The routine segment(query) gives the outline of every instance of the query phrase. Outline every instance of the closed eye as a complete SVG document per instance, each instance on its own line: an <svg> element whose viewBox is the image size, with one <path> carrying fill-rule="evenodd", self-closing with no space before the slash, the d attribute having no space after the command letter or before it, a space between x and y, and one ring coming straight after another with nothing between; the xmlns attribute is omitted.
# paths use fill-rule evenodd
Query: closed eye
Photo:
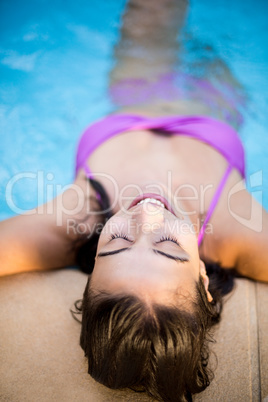
<svg viewBox="0 0 268 402"><path fill-rule="evenodd" d="M168 235L166 236L161 237L159 241L156 242L157 244L162 243L168 241L174 243L179 246L181 246L175 237Z"/></svg>
<svg viewBox="0 0 268 402"><path fill-rule="evenodd" d="M133 239L132 241L126 234L112 234L109 239L109 241L111 241L115 239L123 239L129 242L133 243Z"/></svg>
<svg viewBox="0 0 268 402"><path fill-rule="evenodd" d="M167 236L162 236L159 241L156 242L156 244L157 244L169 241L170 242L174 243L178 246L181 247L180 243L178 242L176 238L170 235L165 235ZM123 239L131 243L133 243L133 239L132 241L126 234L118 233L116 234L112 234L109 239L109 241L111 241L115 239Z"/></svg>

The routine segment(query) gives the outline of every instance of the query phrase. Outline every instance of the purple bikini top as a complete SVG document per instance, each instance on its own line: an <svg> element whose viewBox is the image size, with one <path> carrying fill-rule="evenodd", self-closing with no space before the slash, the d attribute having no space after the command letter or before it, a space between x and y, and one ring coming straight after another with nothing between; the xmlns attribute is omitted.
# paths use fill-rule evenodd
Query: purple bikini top
<svg viewBox="0 0 268 402"><path fill-rule="evenodd" d="M122 134L129 131L146 130L160 130L162 134L175 135L181 135L190 137L206 143L222 154L228 162L228 166L217 188L198 236L198 245L201 244L205 231L206 226L216 206L229 175L233 168L237 169L243 178L245 177L245 159L243 146L239 137L235 130L225 122L206 116L179 116L157 117L155 118L129 114L117 114L109 116L94 123L85 130L79 141L76 159L76 174L81 167L85 170L87 177L94 177L87 163L89 156L103 143L114 136Z"/></svg>

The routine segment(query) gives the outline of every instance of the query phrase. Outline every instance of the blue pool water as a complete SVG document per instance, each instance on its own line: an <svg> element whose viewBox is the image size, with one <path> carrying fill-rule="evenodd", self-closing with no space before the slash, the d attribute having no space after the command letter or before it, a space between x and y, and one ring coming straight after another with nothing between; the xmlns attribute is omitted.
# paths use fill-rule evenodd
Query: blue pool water
<svg viewBox="0 0 268 402"><path fill-rule="evenodd" d="M121 17L127 0L110 0L106 2L80 0L74 1L64 0L1 0L0 7L1 41L0 46L0 111L1 149L0 192L1 206L0 219L12 216L15 209L23 211L52 197L73 179L75 146L82 130L92 121L112 111L114 107L107 94L109 72L113 65L113 47L118 41ZM234 74L240 81L249 97L249 107L244 113L245 122L240 132L247 154L248 189L268 208L268 115L267 111L268 97L268 38L267 21L268 3L264 0L259 0L257 8L254 0L233 1L229 0L218 0L212 4L211 0L192 0L184 31L184 35L199 45L198 52L186 55L185 58L206 57L207 44L213 49L213 53L225 60ZM42 190L37 185L37 180L43 180Z"/></svg>

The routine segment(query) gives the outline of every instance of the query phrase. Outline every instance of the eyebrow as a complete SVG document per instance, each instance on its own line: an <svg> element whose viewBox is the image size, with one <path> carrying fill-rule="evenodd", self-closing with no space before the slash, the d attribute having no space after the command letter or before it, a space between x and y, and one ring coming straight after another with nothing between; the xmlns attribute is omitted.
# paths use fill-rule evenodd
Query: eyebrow
<svg viewBox="0 0 268 402"><path fill-rule="evenodd" d="M153 253L154 252L157 254L162 255L170 259L181 262L189 262L189 258L188 257L184 257L174 256L159 250L153 249Z"/></svg>
<svg viewBox="0 0 268 402"><path fill-rule="evenodd" d="M130 250L130 247L126 247L128 248L124 248L116 250L105 252L101 252L96 256L99 257L103 257L111 255L118 254L126 250Z"/></svg>
<svg viewBox="0 0 268 402"><path fill-rule="evenodd" d="M174 260L178 262L189 262L189 258L187 257L182 257L174 256L159 250L153 249L152 250L153 252L159 255L161 255L167 258ZM98 257L103 257L118 254L125 251L130 250L131 250L131 247L126 247L128 248L124 248L116 250L104 252L100 252L97 256Z"/></svg>

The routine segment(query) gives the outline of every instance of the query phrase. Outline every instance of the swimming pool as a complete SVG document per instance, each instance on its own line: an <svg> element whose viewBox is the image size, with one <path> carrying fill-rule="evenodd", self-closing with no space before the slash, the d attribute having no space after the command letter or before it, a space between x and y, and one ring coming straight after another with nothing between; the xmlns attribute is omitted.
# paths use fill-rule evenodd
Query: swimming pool
<svg viewBox="0 0 268 402"><path fill-rule="evenodd" d="M1 37L0 56L0 75L1 157L0 186L1 209L0 220L30 208L51 198L73 180L75 147L81 131L91 122L112 111L114 107L107 93L108 85L108 74L113 64L113 48L119 37L120 19L127 0L111 0L107 2L91 1L89 6L87 1L35 0L2 0L0 4ZM263 195L263 204L268 209L268 137L267 133L268 121L267 105L268 101L268 32L266 28L268 5L265 0L259 0L257 9L255 0L232 1L218 0L212 9L211 0L192 0L183 35L195 45L194 50L185 54L185 60L216 55L224 59L245 88L249 98L249 106L244 112L244 124L240 132L247 154L248 187L260 201Z"/></svg>

